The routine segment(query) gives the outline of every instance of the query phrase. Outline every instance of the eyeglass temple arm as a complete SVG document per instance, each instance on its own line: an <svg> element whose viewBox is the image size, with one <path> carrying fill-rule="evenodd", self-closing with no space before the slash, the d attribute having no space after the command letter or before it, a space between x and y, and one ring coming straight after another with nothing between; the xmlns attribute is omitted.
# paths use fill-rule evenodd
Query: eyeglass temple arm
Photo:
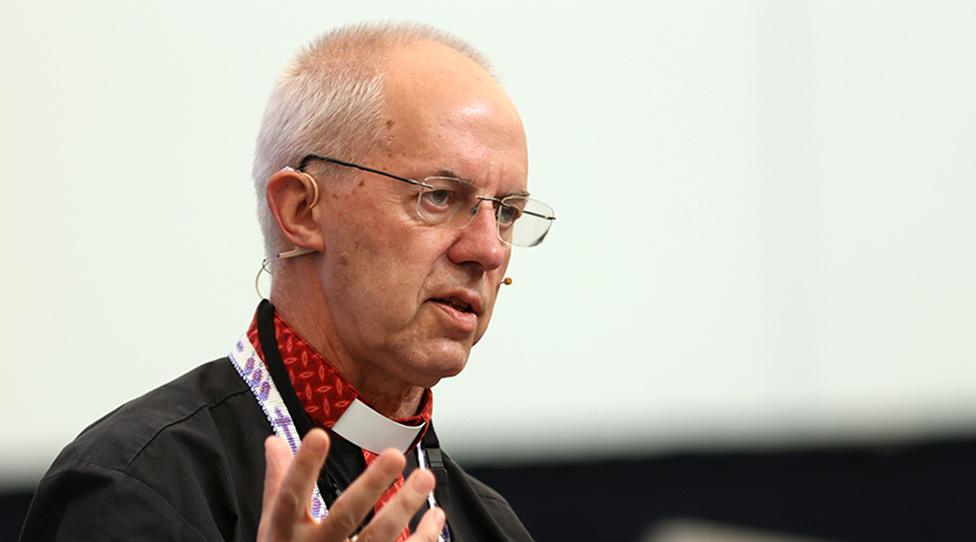
<svg viewBox="0 0 976 542"><path fill-rule="evenodd" d="M477 196L477 199L481 201L489 201L495 203L499 205L509 205L504 202L505 198L500 199L486 196ZM541 218L548 220L554 220L557 218L552 215L547 215L541 214L531 211L526 210L522 210L521 213ZM470 210L474 212L474 209Z"/></svg>
<svg viewBox="0 0 976 542"><path fill-rule="evenodd" d="M430 184L422 182L358 164L320 155L310 154L302 158L298 170L303 171L309 162L315 160L323 161L376 174L402 182L429 189L434 188ZM548 220L555 220L555 216L544 215L530 211L522 211L527 214ZM478 199L502 202L494 198L484 197Z"/></svg>
<svg viewBox="0 0 976 542"><path fill-rule="evenodd" d="M530 211L523 211L524 214L526 214L534 216L548 220L555 220L556 218L555 216L545 215L537 213Z"/></svg>
<svg viewBox="0 0 976 542"><path fill-rule="evenodd" d="M372 168L365 166L325 156L311 154L305 156L301 161L297 170L303 171L309 162L313 160L319 160L380 175L399 181L426 188L433 189L432 185Z"/></svg>

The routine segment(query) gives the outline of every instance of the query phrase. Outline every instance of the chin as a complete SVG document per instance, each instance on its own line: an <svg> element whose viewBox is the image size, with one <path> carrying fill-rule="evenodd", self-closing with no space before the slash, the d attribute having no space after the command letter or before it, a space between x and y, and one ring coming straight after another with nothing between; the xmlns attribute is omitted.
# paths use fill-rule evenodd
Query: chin
<svg viewBox="0 0 976 542"><path fill-rule="evenodd" d="M444 372L442 378L453 377L460 373L466 366L467 361L466 358L463 362L456 363L449 367L446 367Z"/></svg>
<svg viewBox="0 0 976 542"><path fill-rule="evenodd" d="M438 380L457 375L463 370L467 363L470 352L470 347L460 345L456 343L452 343L439 350L438 352L425 356L427 360L422 370Z"/></svg>
<svg viewBox="0 0 976 542"><path fill-rule="evenodd" d="M431 364L430 368L434 370L442 378L454 376L460 373L465 367L467 363L467 354L462 358L450 358L439 360Z"/></svg>
<svg viewBox="0 0 976 542"><path fill-rule="evenodd" d="M455 376L461 372L465 366L467 362L455 363L430 363L417 368L412 384L426 388L431 388L437 384L443 379Z"/></svg>

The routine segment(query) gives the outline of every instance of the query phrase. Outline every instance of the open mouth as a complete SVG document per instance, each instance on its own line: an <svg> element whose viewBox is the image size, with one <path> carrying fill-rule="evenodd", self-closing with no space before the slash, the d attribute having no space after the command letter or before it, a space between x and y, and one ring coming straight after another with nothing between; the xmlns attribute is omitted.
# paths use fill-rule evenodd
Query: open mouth
<svg viewBox="0 0 976 542"><path fill-rule="evenodd" d="M461 312L468 313L475 313L471 305L457 298L452 297L450 298L434 298L433 301L447 305Z"/></svg>

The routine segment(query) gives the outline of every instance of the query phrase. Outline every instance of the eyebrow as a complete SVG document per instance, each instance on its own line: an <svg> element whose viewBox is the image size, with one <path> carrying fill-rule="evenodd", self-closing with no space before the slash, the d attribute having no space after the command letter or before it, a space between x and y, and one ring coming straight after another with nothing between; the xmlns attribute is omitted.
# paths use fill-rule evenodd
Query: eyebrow
<svg viewBox="0 0 976 542"><path fill-rule="evenodd" d="M431 176L440 177L448 177L465 181L474 184L471 180L467 179L448 169L439 169ZM527 191L514 191L503 194L493 196L500 199L515 196L527 197L531 194Z"/></svg>
<svg viewBox="0 0 976 542"><path fill-rule="evenodd" d="M435 172L433 176L442 177L447 177L464 180L468 180L462 177L453 171L448 169L440 169Z"/></svg>

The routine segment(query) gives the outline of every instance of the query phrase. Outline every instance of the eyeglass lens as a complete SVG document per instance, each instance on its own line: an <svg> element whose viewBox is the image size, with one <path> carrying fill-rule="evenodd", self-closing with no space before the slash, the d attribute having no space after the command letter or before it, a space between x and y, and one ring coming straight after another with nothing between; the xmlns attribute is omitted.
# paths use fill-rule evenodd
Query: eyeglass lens
<svg viewBox="0 0 976 542"><path fill-rule="evenodd" d="M480 208L484 198L480 197L477 186L461 180L447 177L429 177L423 180L430 188L422 187L418 196L417 210L422 219L432 224L439 224L458 229L463 228L471 222ZM554 211L544 203L522 196L511 196L500 200L490 200L495 212L499 238L503 241L513 245L527 247L538 245L545 237L551 225Z"/></svg>

